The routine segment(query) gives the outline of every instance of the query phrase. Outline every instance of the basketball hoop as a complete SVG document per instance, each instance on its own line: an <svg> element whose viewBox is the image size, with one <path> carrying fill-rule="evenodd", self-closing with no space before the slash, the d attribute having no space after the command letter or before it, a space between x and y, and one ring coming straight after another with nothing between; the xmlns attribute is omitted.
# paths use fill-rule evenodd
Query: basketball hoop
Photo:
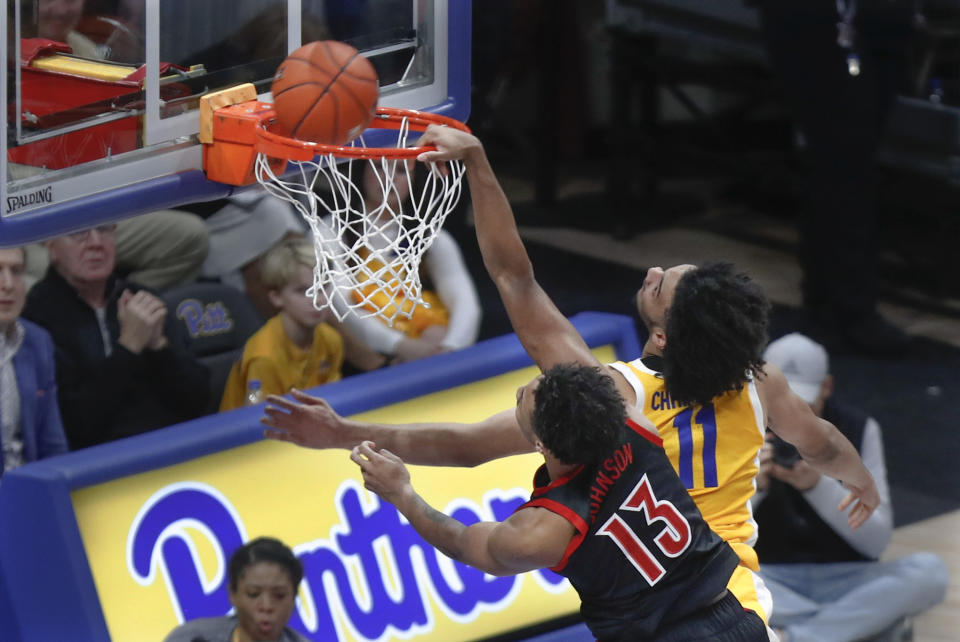
<svg viewBox="0 0 960 642"><path fill-rule="evenodd" d="M352 311L362 317L379 316L391 326L398 317L410 318L417 307L430 305L423 300L419 268L421 260L459 200L465 167L458 161L428 164L422 187L414 191L413 172L414 158L434 147L407 147L410 132L423 132L431 123L470 131L462 122L439 115L411 110L378 108L370 128L396 130L396 147L367 147L362 136L345 147L302 141L269 130L274 118L269 104L252 101L216 110L211 136L208 175L209 179L252 183L247 170L214 166L243 164L240 153L229 145L252 145L252 176L272 195L292 205L309 224L314 238L316 261L313 284L307 292L317 308L330 307L341 321ZM360 160L375 172L379 194L366 200L358 182L363 174L351 161ZM216 129L230 109L235 111L234 124L221 127L225 130L239 123L245 134L226 140Z"/></svg>

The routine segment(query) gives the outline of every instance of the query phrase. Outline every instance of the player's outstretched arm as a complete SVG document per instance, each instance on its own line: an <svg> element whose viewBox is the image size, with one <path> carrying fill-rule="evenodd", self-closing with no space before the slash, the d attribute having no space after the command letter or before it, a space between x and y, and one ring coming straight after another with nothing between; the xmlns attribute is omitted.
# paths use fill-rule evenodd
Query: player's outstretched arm
<svg viewBox="0 0 960 642"><path fill-rule="evenodd" d="M563 518L542 508L532 508L519 511L503 522L482 522L468 526L434 509L418 495L411 484L409 474L402 459L385 449L378 449L372 442L363 442L351 451L351 458L361 469L366 488L394 505L426 541L449 557L495 576L510 575L555 565L561 561L574 534L574 527Z"/></svg>
<svg viewBox="0 0 960 642"><path fill-rule="evenodd" d="M459 159L464 162L471 193L477 237L486 268L497 287L514 329L527 352L540 368L545 370L559 363L600 365L576 330L560 312L535 279L533 268L519 234L511 207L489 163L484 150L478 139L470 134L451 128L430 126L418 144L435 145L438 151L422 153L418 160L429 161Z"/></svg>
<svg viewBox="0 0 960 642"><path fill-rule="evenodd" d="M809 405L791 391L781 371L770 363L764 366L765 374L758 381L758 388L767 416L767 424L773 432L796 447L805 461L821 473L840 480L850 492L837 508L842 511L853 505L848 517L848 525L854 530L864 524L880 503L880 498L875 481L852 444L833 424L815 415Z"/></svg>
<svg viewBox="0 0 960 642"><path fill-rule="evenodd" d="M477 423L431 423L391 425L359 421L342 417L324 400L295 389L290 392L293 399L272 395L268 397L261 423L265 426L264 435L268 438L317 449L351 449L365 440L371 440L396 453L410 464L468 467L511 455L533 452L533 445L523 437L517 424L514 409L509 409Z"/></svg>

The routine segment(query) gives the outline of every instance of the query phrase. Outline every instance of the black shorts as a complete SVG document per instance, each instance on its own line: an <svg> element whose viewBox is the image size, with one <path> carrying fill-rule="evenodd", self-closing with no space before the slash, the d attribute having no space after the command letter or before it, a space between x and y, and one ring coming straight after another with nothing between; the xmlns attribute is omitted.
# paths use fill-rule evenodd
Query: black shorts
<svg viewBox="0 0 960 642"><path fill-rule="evenodd" d="M713 604L695 611L681 620L662 627L656 633L655 638L657 642L684 642L696 640L708 640L712 642L765 642L769 640L767 628L762 619L753 611L745 610L735 596L728 592L726 596Z"/></svg>

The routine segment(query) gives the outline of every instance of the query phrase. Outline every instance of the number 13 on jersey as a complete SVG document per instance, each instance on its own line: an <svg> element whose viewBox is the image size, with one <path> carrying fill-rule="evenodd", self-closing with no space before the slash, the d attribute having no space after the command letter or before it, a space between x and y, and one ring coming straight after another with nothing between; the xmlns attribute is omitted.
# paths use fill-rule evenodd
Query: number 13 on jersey
<svg viewBox="0 0 960 642"><path fill-rule="evenodd" d="M658 521L663 522L664 528L650 542L667 556L673 558L678 556L689 547L691 540L691 529L686 519L670 501L658 500L645 474L620 507L597 532L597 536L610 536L631 563L644 577L652 587L667 573L662 565L652 553L650 549L619 513L623 511L637 512L645 518L646 524L651 525Z"/></svg>

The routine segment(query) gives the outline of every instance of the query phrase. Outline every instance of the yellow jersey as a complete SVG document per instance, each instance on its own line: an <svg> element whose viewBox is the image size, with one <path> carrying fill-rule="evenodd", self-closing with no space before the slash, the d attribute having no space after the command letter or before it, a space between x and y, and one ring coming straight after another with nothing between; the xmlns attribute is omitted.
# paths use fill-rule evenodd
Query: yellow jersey
<svg viewBox="0 0 960 642"><path fill-rule="evenodd" d="M431 326L447 326L449 322L449 312L440 297L434 291L422 290L421 297L425 305L419 305L411 311L413 304L411 300L407 298L403 283L407 278L402 266L389 266L364 249L360 253L366 264L366 268L358 278L358 288L352 293L354 301L370 312L378 313L382 311L382 315L375 317L387 324L386 318L393 318L392 327L412 338L419 338L425 329ZM369 279L368 274L377 274L387 281L383 286ZM399 302L400 312L395 309Z"/></svg>
<svg viewBox="0 0 960 642"><path fill-rule="evenodd" d="M683 406L672 400L667 393L657 357L648 357L645 364L641 359L611 364L633 388L637 399L636 407L656 426L669 459L711 529L730 544L741 560L741 566L755 572L760 568L754 548L758 527L753 517L750 501L756 489L755 481L759 465L759 452L764 442L765 426L756 384L752 379L747 381L741 390L727 392L705 405ZM729 587L745 607L753 609L766 620L769 611L765 589L753 573L747 573L748 578L734 576ZM744 581L744 587L733 586L736 581Z"/></svg>
<svg viewBox="0 0 960 642"><path fill-rule="evenodd" d="M232 367L226 383L220 406L220 412L244 406L246 402L247 385L253 380L260 381L263 398L271 394L287 394L291 388L305 389L341 379L341 370L344 358L344 348L342 338L335 328L325 323L318 324L314 330L313 342L309 350L302 350L288 338L283 327L281 314L269 319L262 328L248 339L241 358Z"/></svg>

